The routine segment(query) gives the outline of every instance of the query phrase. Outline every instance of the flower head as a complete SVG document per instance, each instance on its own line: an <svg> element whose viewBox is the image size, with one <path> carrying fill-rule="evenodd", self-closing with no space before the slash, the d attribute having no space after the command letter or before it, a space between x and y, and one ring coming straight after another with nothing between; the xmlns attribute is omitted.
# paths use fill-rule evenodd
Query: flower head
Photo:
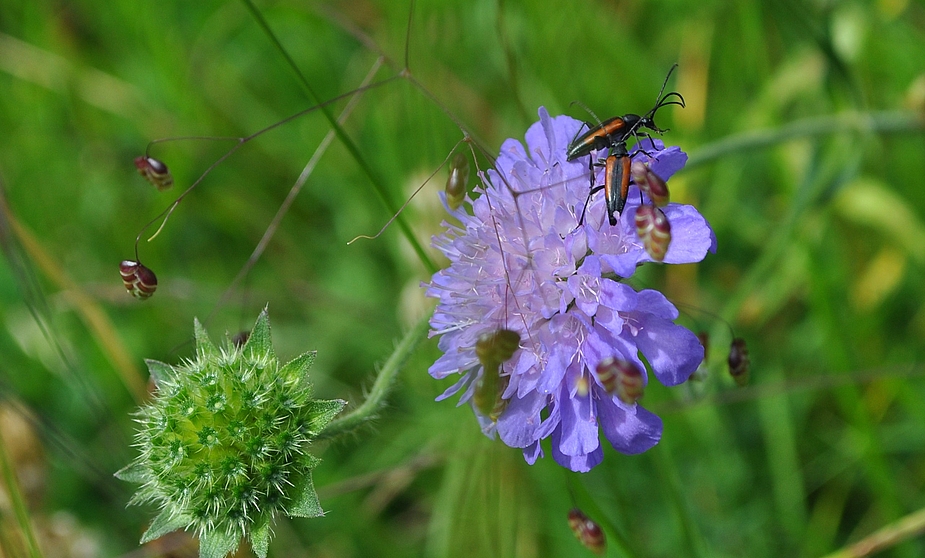
<svg viewBox="0 0 925 558"><path fill-rule="evenodd" d="M526 149L518 140L505 140L494 169L488 171L480 196L449 212L460 222L432 241L450 260L451 266L435 274L427 287L427 295L440 299L430 324L444 354L428 370L438 380L457 373L463 376L440 396L441 400L461 391L460 404L470 401L485 374L498 370L503 411L494 418L473 407L484 432L522 450L530 464L543 455L540 440L551 437L553 458L574 471L588 471L603 459L599 428L614 448L624 453L639 453L655 445L661 436L662 420L636 403L626 403L607 389L595 372L602 360L615 357L642 370L642 384L648 382L641 352L653 373L664 385L676 385L686 380L703 359L703 349L694 333L674 323L679 312L661 293L651 290L636 291L622 280L632 275L637 266L653 260L636 231L635 214L642 203L652 203L635 185L630 188L627 202L615 226L609 224L602 194L592 197L582 224L578 226L590 189L589 164L584 157L568 163L565 148L583 124L566 116L552 117L541 107L540 120L526 131ZM661 209L671 226L671 242L663 256L663 263L693 263L715 249L715 236L704 218L692 207L671 202ZM664 182L684 166L687 157L678 147L665 147L660 140L639 141L632 157ZM480 360L475 347L479 340L503 329L519 335L519 348L499 367ZM595 184L602 184L602 171L596 170Z"/></svg>
<svg viewBox="0 0 925 558"><path fill-rule="evenodd" d="M273 518L278 513L300 517L315 517L323 514L313 487L311 471L320 461L307 452L307 446L344 406L343 400L313 400L307 374L316 353L306 353L282 366L272 348L267 313L265 309L244 344L228 341L220 350L213 345L201 324L195 321L196 358L177 367L151 360L147 362L158 389L153 402L141 408L137 419L141 427L135 440L141 455L115 475L121 479L142 484L131 503L153 502L161 511L142 538L143 543L180 528L195 530L200 538L200 558L220 558L236 549L242 537L248 536L257 555L266 558Z"/></svg>

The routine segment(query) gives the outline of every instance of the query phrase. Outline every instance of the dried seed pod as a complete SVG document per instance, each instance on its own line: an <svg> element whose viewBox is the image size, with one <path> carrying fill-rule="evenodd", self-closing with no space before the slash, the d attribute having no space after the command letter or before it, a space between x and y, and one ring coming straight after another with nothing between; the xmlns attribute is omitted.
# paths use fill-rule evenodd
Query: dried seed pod
<svg viewBox="0 0 925 558"><path fill-rule="evenodd" d="M520 335L510 330L502 329L481 335L476 343L476 355L483 367L483 372L477 381L473 398L473 402L480 413L496 421L506 407L508 402L502 396L508 384L508 376L501 376L501 365L511 358L519 347Z"/></svg>
<svg viewBox="0 0 925 558"><path fill-rule="evenodd" d="M705 363L708 359L709 339L709 333L705 331L701 331L697 333L698 339L704 349L704 355L703 360Z"/></svg>
<svg viewBox="0 0 925 558"><path fill-rule="evenodd" d="M658 207L663 207L669 203L670 195L666 182L653 172L648 165L640 161L633 161L631 168L631 173L633 180L637 185L649 198L654 205Z"/></svg>
<svg viewBox="0 0 925 558"><path fill-rule="evenodd" d="M642 205L636 210L635 223L638 236L642 240L644 249L654 261L663 261L668 249L671 239L670 225L663 211L653 205Z"/></svg>
<svg viewBox="0 0 925 558"><path fill-rule="evenodd" d="M250 331L241 331L231 337L231 341L232 345L236 348L240 348L244 346L248 340L250 335Z"/></svg>
<svg viewBox="0 0 925 558"><path fill-rule="evenodd" d="M173 184L173 178L166 164L159 160L148 156L135 157L134 163L140 174L160 191L168 190Z"/></svg>
<svg viewBox="0 0 925 558"><path fill-rule="evenodd" d="M153 295L157 287L157 278L153 271L136 261L132 260L125 260L120 263L120 272L125 287L130 294L135 297L142 300L149 298Z"/></svg>
<svg viewBox="0 0 925 558"><path fill-rule="evenodd" d="M750 360L747 346L745 340L741 338L734 338L731 344L728 359L729 372L735 381L737 385L741 387L748 384L750 373Z"/></svg>
<svg viewBox="0 0 925 558"><path fill-rule="evenodd" d="M599 525L577 508L572 508L568 513L568 524L578 540L587 548L596 554L600 555L604 554L606 547L606 540L603 532Z"/></svg>
<svg viewBox="0 0 925 558"><path fill-rule="evenodd" d="M632 405L644 395L644 383L642 373L634 363L626 360L608 357L600 362L596 368L597 376L605 390L612 395L616 395L622 402Z"/></svg>
<svg viewBox="0 0 925 558"><path fill-rule="evenodd" d="M697 333L697 337L704 350L704 356L702 360L695 371L689 376L688 381L703 381L708 375L708 361L709 339L709 334L705 331L701 331Z"/></svg>
<svg viewBox="0 0 925 558"><path fill-rule="evenodd" d="M445 189L446 197L448 206L454 210L458 209L461 205L467 194L467 187L470 170L468 158L462 153L456 153L453 158L450 164L448 177Z"/></svg>

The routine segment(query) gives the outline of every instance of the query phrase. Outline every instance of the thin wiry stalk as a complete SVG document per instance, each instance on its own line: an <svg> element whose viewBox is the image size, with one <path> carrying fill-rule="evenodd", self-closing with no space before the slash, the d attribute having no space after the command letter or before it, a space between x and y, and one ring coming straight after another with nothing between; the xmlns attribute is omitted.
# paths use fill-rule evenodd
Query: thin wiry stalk
<svg viewBox="0 0 925 558"><path fill-rule="evenodd" d="M369 180L386 209L394 215L397 211L395 205L387 194L387 189L363 157L358 147L349 137L328 108L322 105L320 109L340 140L350 153ZM242 0L258 24L284 58L295 73L301 84L313 101L320 104L321 100L270 27L260 12L250 0ZM399 216L396 220L401 230L429 273L435 273L438 268L415 237L413 232L405 219Z"/></svg>
<svg viewBox="0 0 925 558"><path fill-rule="evenodd" d="M29 512L27 508L15 474L13 465L10 460L2 434L0 432L0 471L15 514L16 520L27 547L29 558L39 558L43 555L39 549L29 516Z"/></svg>
<svg viewBox="0 0 925 558"><path fill-rule="evenodd" d="M731 154L765 148L789 141L806 137L823 136L846 132L871 133L905 133L925 131L925 118L919 113L908 111L876 111L874 112L852 112L809 118L795 121L776 129L751 131L729 136L704 146L691 154L685 169L688 171L700 165L720 159Z"/></svg>
<svg viewBox="0 0 925 558"><path fill-rule="evenodd" d="M924 508L905 516L894 522L889 524L861 540L848 547L827 555L823 558L863 558L874 554L897 545L911 538L919 536L925 532L925 508Z"/></svg>

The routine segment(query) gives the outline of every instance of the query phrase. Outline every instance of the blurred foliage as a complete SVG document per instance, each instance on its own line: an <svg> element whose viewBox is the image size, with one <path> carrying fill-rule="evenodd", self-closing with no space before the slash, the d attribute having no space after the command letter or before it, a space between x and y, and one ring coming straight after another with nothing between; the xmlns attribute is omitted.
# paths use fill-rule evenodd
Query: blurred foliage
<svg viewBox="0 0 925 558"><path fill-rule="evenodd" d="M696 157L723 140L732 148L671 180L673 200L696 204L715 228L720 250L697 266L644 269L634 283L661 289L688 313L688 326L709 329L712 347L707 380L670 390L651 383L644 403L665 418L664 442L647 454L629 457L608 450L603 464L587 475L567 474L548 457L530 468L515 451L482 437L470 409L432 400L449 385L425 374L437 353L434 342L421 345L376 425L315 451L324 458L315 479L327 517L279 522L271 556L557 556L584 553L567 527L566 512L576 501L634 556L821 556L925 507L925 387L921 378L925 353L925 194L925 134L925 4L901 0L870 2L512 2L422 0L415 6L408 36L409 5L398 2L258 2L258 7L307 80L323 99L355 89L381 53L391 61L375 79L400 72L407 42L411 71L440 104L401 79L365 92L344 127L397 206L440 165L463 135L442 111L455 113L490 153L507 137L521 138L540 107L588 120L577 99L603 117L648 110L671 63L681 64L672 86L685 96L688 108L658 113L668 139ZM5 262L0 268L0 402L25 420L25 439L2 433L15 462L18 439L40 440L46 466L22 482L45 556L114 556L134 552L149 513L125 506L131 490L110 475L133 456L131 412L144 393L143 357L174 363L192 352L188 323L197 315L214 336L246 328L269 302L277 353L285 360L310 347L319 351L312 377L319 397L359 401L398 337L431 308L418 284L429 276L395 226L375 240L346 241L378 230L390 217L352 156L336 140L320 162L241 289L219 303L330 126L316 111L262 135L225 160L182 202L156 240L139 242L140 260L159 275L158 293L143 304L127 295L118 278L117 262L133 257L134 236L234 143L217 141L176 141L151 145L150 154L168 163L178 185L162 194L136 174L132 161L152 139L189 135L246 136L311 105L293 72L241 2L5 1L0 6L0 175L6 209L0 227ZM445 170L417 196L404 214L425 246L445 215L436 198ZM752 387L737 390L724 371L729 329L708 313L723 315L750 344ZM802 122L804 131L754 148L748 134ZM0 506L0 545L18 549L16 521ZM925 544L913 538L886 551L883 556L922 557ZM827 115L843 123L826 129Z"/></svg>

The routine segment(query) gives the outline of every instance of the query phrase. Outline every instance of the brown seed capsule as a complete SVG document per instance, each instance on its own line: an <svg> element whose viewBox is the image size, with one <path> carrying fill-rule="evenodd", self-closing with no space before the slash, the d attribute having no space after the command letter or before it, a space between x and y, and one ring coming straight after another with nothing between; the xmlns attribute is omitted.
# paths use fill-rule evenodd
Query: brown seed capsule
<svg viewBox="0 0 925 558"><path fill-rule="evenodd" d="M741 338L734 338L731 344L728 359L729 372L738 386L742 387L748 384L750 373L750 361L748 349L745 340Z"/></svg>
<svg viewBox="0 0 925 558"><path fill-rule="evenodd" d="M135 158L134 163L140 174L160 191L170 188L173 184L173 178L167 166L161 161L151 157L143 156Z"/></svg>
<svg viewBox="0 0 925 558"><path fill-rule="evenodd" d="M250 331L241 331L233 336L231 339L232 345L237 348L240 348L244 346L248 340L250 335Z"/></svg>
<svg viewBox="0 0 925 558"><path fill-rule="evenodd" d="M705 379L708 374L708 364L709 334L705 331L701 331L697 333L698 339L704 350L704 356L702 360L695 371L689 376L688 381L700 381Z"/></svg>
<svg viewBox="0 0 925 558"><path fill-rule="evenodd" d="M148 268L136 261L130 260L125 260L120 263L120 272L125 287L132 296L142 300L149 298L153 295L157 287L157 279L155 274Z"/></svg>
<svg viewBox="0 0 925 558"><path fill-rule="evenodd" d="M647 164L640 161L633 161L631 168L631 173L633 180L637 185L650 199L654 206L663 207L669 203L670 195L666 182L654 173Z"/></svg>
<svg viewBox="0 0 925 558"><path fill-rule="evenodd" d="M508 385L509 377L501 375L501 365L511 358L519 347L520 337L515 331L502 329L481 335L476 343L476 355L483 367L482 373L477 381L473 397L473 401L479 412L495 421L504 411L509 401L501 398Z"/></svg>
<svg viewBox="0 0 925 558"><path fill-rule="evenodd" d="M612 395L616 395L621 401L629 405L635 404L644 394L644 383L642 373L634 363L626 360L608 357L600 362L596 368L597 376L605 390Z"/></svg>
<svg viewBox="0 0 925 558"><path fill-rule="evenodd" d="M644 249L654 261L663 261L668 249L671 239L670 225L663 211L653 205L642 205L636 210L635 223L638 236L642 240Z"/></svg>
<svg viewBox="0 0 925 558"><path fill-rule="evenodd" d="M697 337L701 344L704 349L704 355L703 360L705 363L708 359L709 339L709 335L707 331L702 331L697 333Z"/></svg>
<svg viewBox="0 0 925 558"><path fill-rule="evenodd" d="M445 188L445 192L448 206L454 210L458 209L462 204L467 194L467 187L469 176L469 162L467 157L462 153L456 153L451 161L449 169L449 174Z"/></svg>
<svg viewBox="0 0 925 558"><path fill-rule="evenodd" d="M573 508L568 513L568 524L578 540L587 548L596 554L600 555L604 554L606 547L606 540L603 532L599 525L577 508Z"/></svg>

